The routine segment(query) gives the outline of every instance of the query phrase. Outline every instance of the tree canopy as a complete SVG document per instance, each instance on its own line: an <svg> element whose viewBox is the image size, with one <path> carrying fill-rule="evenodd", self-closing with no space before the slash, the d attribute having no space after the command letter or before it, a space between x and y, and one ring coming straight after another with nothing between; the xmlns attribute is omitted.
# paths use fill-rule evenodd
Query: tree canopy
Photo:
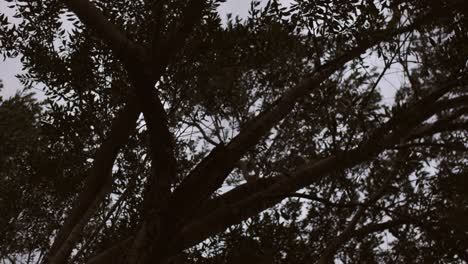
<svg viewBox="0 0 468 264"><path fill-rule="evenodd" d="M0 52L3 58L20 58L24 71L18 76L26 91L0 102L0 263L17 263L327 263L466 263L468 259L468 154L468 9L463 0L335 0L251 1L248 17L223 17L218 11L224 0L175 1L171 0L110 1L94 0L5 0L10 11L0 14ZM38 100L32 95L33 89L41 89L45 95Z"/></svg>

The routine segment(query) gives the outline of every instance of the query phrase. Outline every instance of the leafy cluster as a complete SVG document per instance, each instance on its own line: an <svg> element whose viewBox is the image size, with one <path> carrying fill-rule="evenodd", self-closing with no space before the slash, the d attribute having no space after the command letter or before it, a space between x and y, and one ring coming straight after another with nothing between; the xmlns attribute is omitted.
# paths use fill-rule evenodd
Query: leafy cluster
<svg viewBox="0 0 468 264"><path fill-rule="evenodd" d="M251 3L248 17L242 19L229 14L224 23L217 10L222 1L204 1L199 20L189 31L184 24L190 4L182 1L92 1L102 16L123 32L125 37L145 49L154 61L131 61L107 41L98 27L66 3L72 1L6 0L13 15L0 14L0 52L2 56L21 59L24 70L18 77L27 91L32 88L43 89L45 96L38 101L28 92L0 100L0 232L0 261L44 262L51 253L51 241L60 238L60 232L80 199L102 157L102 148L115 133L116 122L140 94L137 86L150 75L155 99L161 101L177 167L168 192L175 195L205 167L226 175L195 211L184 212L176 224L160 222L181 229L167 235L174 252L164 258L175 263L295 263L340 261L346 263L461 263L468 261L468 210L467 101L468 17L462 0L392 1L297 0L287 5L275 0ZM80 233L70 259L71 263L85 263L98 254L133 238L154 213L147 198L161 194L150 194L158 171L154 142L165 138L153 132L144 100L140 98L135 126L125 142L118 146L109 171L111 184ZM256 135L261 114L279 108L282 103L290 108L264 134ZM244 149L233 151L216 160L245 130L253 135ZM210 216L219 213L226 227L201 238L196 235L210 228ZM392 77L400 83L389 103L388 82ZM304 84L309 85L301 95L282 100ZM251 195L231 201L229 194L238 190ZM161 214L170 218L179 208L169 208ZM197 237L188 242L184 240L186 232ZM243 182L253 175L258 182ZM200 222L205 228L190 230ZM183 40L177 37L185 31L189 32ZM150 72L151 62L159 65ZM444 91L432 100L435 91ZM223 215L225 207L233 210Z"/></svg>

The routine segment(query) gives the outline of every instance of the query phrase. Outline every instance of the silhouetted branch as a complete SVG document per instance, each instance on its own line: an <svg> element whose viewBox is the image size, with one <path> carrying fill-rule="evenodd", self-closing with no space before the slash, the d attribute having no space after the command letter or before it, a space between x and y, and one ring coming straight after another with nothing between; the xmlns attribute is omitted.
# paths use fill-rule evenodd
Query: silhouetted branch
<svg viewBox="0 0 468 264"><path fill-rule="evenodd" d="M406 157L408 153L406 150L397 154L397 156L394 161L394 165L391 170L386 177L381 187L372 194L363 205L359 207L355 214L349 222L344 231L331 241L327 243L325 250L321 254L321 256L318 262L320 264L325 264L329 262L333 257L338 249L350 239L354 234L356 226L360 220L364 215L368 207L376 203L380 198L384 196L385 192L390 185L392 181L397 175L402 163L401 160Z"/></svg>
<svg viewBox="0 0 468 264"><path fill-rule="evenodd" d="M143 213L143 223L136 235L133 244L126 257L128 263L145 263L149 261L158 262L159 257L166 254L165 246L172 232L172 219L167 219L167 211L171 209L169 202L171 194L171 183L175 180L176 172L176 161L173 147L174 139L168 128L166 114L162 104L152 92L155 82L164 72L170 60L183 46L187 38L201 19L206 2L205 0L189 1L183 12L181 24L175 26L175 31L169 33L167 40L158 47L153 42L153 58L156 58L157 64L153 64L151 69L147 69L148 71L142 75L137 72L133 72L135 84L139 98L142 102L143 112L150 134L150 147L152 159L152 174L145 187ZM147 76L149 70L152 70L152 74Z"/></svg>
<svg viewBox="0 0 468 264"><path fill-rule="evenodd" d="M438 143L428 142L425 142L421 143L416 143L402 144L391 148L397 150L417 147L436 148L444 148L452 150L464 151L468 151L468 148L462 145L458 144L448 144ZM467 124L466 129L468 129L468 125Z"/></svg>
<svg viewBox="0 0 468 264"><path fill-rule="evenodd" d="M338 168L348 168L370 159L385 149L397 143L409 133L418 124L433 115L430 105L447 92L451 86L447 82L446 86L436 90L424 99L411 106L402 109L400 113L372 133L368 140L359 147L337 156L332 156L312 164L306 164L287 177L273 181L252 192L245 191L254 189L243 186L243 191L236 192L236 188L228 193L230 199L224 199L223 195L215 199L219 202L226 201L232 201L232 203L227 203L208 214L201 216L184 227L179 238L181 242L181 248L187 248L210 236L222 231L229 226L255 215L281 201L285 195L312 184L329 172Z"/></svg>
<svg viewBox="0 0 468 264"><path fill-rule="evenodd" d="M62 227L59 231L45 260L49 263L64 263L81 234L81 231L102 200L108 193L112 184L112 167L116 157L120 149L127 141L135 127L139 112L134 102L129 102L118 114L112 125L108 138L102 144L97 152L92 166L83 186L83 190L79 195L74 205L68 215Z"/></svg>
<svg viewBox="0 0 468 264"><path fill-rule="evenodd" d="M372 158L386 148L397 143L409 133L417 125L432 115L431 106L452 87L444 86L413 106L401 109L391 120L375 131L359 147L338 155L329 157L320 161L300 167L289 177L259 180L239 187L212 201L208 200L214 191L218 189L243 155L260 141L271 129L275 125L289 113L299 98L309 93L338 69L342 67L349 61L356 58L361 54L378 43L388 40L399 34L411 31L431 20L431 16L427 15L420 18L410 25L399 29L391 29L370 33L359 41L357 47L353 48L321 67L297 86L286 92L283 96L250 122L228 145L218 145L186 178L173 195L168 207L172 209L165 220L169 227L169 232L177 231L183 227L179 236L174 236L171 240L174 244L162 245L157 240L152 248L161 252L165 249L177 250L186 248L212 235L222 231L229 226L251 217L281 201L285 194L294 192L303 187L311 184L332 170L339 168L348 168ZM121 242L94 259L91 263L108 263L106 256L111 256L110 252L116 252L129 242ZM200 207L212 210L196 213ZM189 222L194 215L198 217ZM213 206L220 203L219 207Z"/></svg>
<svg viewBox="0 0 468 264"><path fill-rule="evenodd" d="M109 22L102 12L93 4L87 0L63 0L67 7L71 9L86 26L95 31L98 36L108 45L117 56L127 62L132 61L138 58L145 58L146 51L140 46L129 40L121 30L111 22Z"/></svg>
<svg viewBox="0 0 468 264"><path fill-rule="evenodd" d="M324 198L319 197L311 194L297 193L292 193L294 194L290 194L284 195L284 198L300 198L307 199L313 201L319 202L325 205L330 207L347 208L352 208L363 205L363 203L351 203L353 202L345 203L338 203L332 202Z"/></svg>
<svg viewBox="0 0 468 264"><path fill-rule="evenodd" d="M356 58L361 54L378 43L390 39L397 33L401 33L413 30L416 26L414 24L395 31L394 29L375 32L373 40L362 40L358 46L353 48L322 66L308 78L295 87L289 90L266 110L261 113L256 117L235 137L225 146L218 146L188 175L184 181L175 192L171 204L171 208L177 208L177 212L174 212L174 217L179 221L183 221L193 216L195 210L216 190L220 187L237 162L245 153L259 142L271 129L275 125L289 113L299 98L309 93L316 88L334 72L345 65L349 61Z"/></svg>

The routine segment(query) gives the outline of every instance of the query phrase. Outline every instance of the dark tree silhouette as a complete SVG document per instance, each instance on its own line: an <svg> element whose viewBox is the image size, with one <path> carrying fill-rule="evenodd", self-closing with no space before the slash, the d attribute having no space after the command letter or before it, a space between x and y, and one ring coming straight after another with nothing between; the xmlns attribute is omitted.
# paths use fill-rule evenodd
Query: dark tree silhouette
<svg viewBox="0 0 468 264"><path fill-rule="evenodd" d="M467 108L468 11L463 0L361 1L293 1L287 5L275 0L252 2L248 18L220 18L217 9L222 0L171 1L167 0L113 1L63 0L5 0L15 16L0 15L0 50L4 57L20 57L25 71L18 75L26 89L43 87L45 98L42 107L28 94L0 102L0 136L4 144L0 150L2 226L6 235L0 242L0 260L5 262L74 263L326 263L336 260L357 263L401 262L406 263L468 262L467 198ZM391 99L381 84L395 79L400 83Z"/></svg>

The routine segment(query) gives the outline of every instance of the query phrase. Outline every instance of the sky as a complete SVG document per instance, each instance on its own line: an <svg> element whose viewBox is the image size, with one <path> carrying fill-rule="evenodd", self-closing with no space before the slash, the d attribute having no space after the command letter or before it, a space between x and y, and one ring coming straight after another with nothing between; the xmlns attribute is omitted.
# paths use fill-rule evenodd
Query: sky
<svg viewBox="0 0 468 264"><path fill-rule="evenodd" d="M21 89L21 84L15 76L16 74L20 73L22 68L19 59L8 59L3 62L3 58L0 58L0 78L2 81L4 88L0 92L0 96L5 97L9 97L15 94L16 90ZM0 0L0 7L1 13L4 13L10 16L13 14L7 6L7 2L3 0Z"/></svg>

